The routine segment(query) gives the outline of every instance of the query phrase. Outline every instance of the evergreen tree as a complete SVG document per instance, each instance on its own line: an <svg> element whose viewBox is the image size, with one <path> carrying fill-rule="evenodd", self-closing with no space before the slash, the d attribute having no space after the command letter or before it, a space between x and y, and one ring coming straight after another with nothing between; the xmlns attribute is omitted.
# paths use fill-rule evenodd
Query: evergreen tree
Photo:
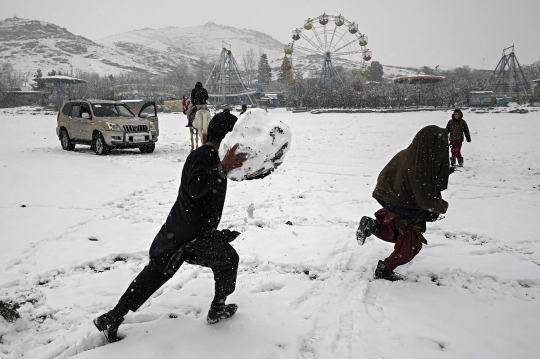
<svg viewBox="0 0 540 359"><path fill-rule="evenodd" d="M370 73L368 77L369 80L372 81L382 82L384 73L383 66L377 61L373 61L371 64L370 69Z"/></svg>
<svg viewBox="0 0 540 359"><path fill-rule="evenodd" d="M31 85L32 89L36 91L39 90L43 89L46 87L44 83L38 83L34 85L32 83ZM34 78L39 78L43 77L43 75L41 69L37 69L35 75L34 73Z"/></svg>
<svg viewBox="0 0 540 359"><path fill-rule="evenodd" d="M55 76L56 75L56 71L53 69L52 71L48 73L48 76Z"/></svg>
<svg viewBox="0 0 540 359"><path fill-rule="evenodd" d="M262 54L259 61L258 74L258 82L261 84L265 84L269 83L272 79L271 69L268 63L268 59L266 54Z"/></svg>

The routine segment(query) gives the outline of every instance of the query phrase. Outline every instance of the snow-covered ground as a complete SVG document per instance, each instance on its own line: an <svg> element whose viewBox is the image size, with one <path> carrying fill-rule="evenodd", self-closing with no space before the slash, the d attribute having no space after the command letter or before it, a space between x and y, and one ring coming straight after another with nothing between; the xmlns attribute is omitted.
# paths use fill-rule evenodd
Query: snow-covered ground
<svg viewBox="0 0 540 359"><path fill-rule="evenodd" d="M62 151L55 135L56 116L0 110L3 137L0 146L0 300L19 303L22 318L14 323L0 322L0 358L116 358L324 358L537 358L540 310L540 167L539 112L524 114L465 114L474 142L463 146L466 168L452 176L444 197L451 203L445 219L428 225L428 244L413 262L397 270L410 278L405 282L372 281L374 266L391 252L392 245L371 237L363 247L356 245L355 232L359 218L379 209L371 195L378 173L395 153L407 146L418 129L430 123L445 126L451 111L387 114L294 114L279 109L270 112L292 127L293 145L280 169L264 180L236 182L230 181L222 227L238 229L242 234L233 244L241 258L237 290L228 300L240 306L235 317L212 326L206 324L206 315L213 293L213 278L210 270L187 264L135 314L130 314L119 332L127 338L117 343L105 345L105 337L94 328L91 319L112 307L132 279L146 263L149 246L175 199L182 167L190 149L184 115L160 114L161 137L155 153L142 155L136 150L116 151L108 157L98 157L81 145L73 152Z"/></svg>

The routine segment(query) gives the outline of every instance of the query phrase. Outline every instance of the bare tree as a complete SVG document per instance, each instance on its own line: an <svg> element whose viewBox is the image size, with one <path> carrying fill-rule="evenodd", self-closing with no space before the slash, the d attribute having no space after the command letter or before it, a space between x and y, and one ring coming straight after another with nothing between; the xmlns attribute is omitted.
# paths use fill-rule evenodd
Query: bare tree
<svg viewBox="0 0 540 359"><path fill-rule="evenodd" d="M257 68L257 60L256 55L254 50L251 46L250 49L242 55L242 60L241 64L244 74L243 79L246 83L247 86L249 86L253 83L256 76Z"/></svg>
<svg viewBox="0 0 540 359"><path fill-rule="evenodd" d="M13 88L19 88L27 82L29 78L29 74L23 73L20 71L16 71L13 67L10 62L5 62L0 64L0 90L10 90Z"/></svg>

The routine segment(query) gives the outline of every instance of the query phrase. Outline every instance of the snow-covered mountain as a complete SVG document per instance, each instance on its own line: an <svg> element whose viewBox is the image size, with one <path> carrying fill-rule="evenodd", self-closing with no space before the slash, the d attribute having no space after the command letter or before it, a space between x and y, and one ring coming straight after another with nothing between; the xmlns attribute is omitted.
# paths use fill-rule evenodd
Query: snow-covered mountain
<svg viewBox="0 0 540 359"><path fill-rule="evenodd" d="M267 54L270 60L275 60L284 56L282 43L268 35L257 31L224 26L210 22L203 25L183 28L173 27L158 29L147 28L110 36L96 41L100 44L133 56L143 56L148 68L165 68L182 61L190 62L201 58L210 59L218 58L224 46L231 49L238 62L240 62L241 55L253 48L256 54L260 49Z"/></svg>
<svg viewBox="0 0 540 359"><path fill-rule="evenodd" d="M71 65L85 71L91 71L103 74L116 73L130 71L148 71L142 62L115 49L106 47L81 36L74 35L66 29L51 23L14 17L0 21L0 62L9 62L19 71L33 73L39 68L45 73L54 69L68 71Z"/></svg>
<svg viewBox="0 0 540 359"><path fill-rule="evenodd" d="M239 62L242 54L252 48L257 54L260 48L272 61L283 56L283 44L266 34L252 30L241 29L209 23L200 26L184 28L171 27L162 29L143 29L106 37L95 42L81 36L74 35L66 29L51 23L14 17L0 21L0 62L9 62L19 71L34 73L39 67L44 73L53 70L71 71L70 67L102 74L114 74L134 71L156 73L167 73L176 65L191 64L201 58L209 60L219 57L224 41L231 45L233 53Z"/></svg>

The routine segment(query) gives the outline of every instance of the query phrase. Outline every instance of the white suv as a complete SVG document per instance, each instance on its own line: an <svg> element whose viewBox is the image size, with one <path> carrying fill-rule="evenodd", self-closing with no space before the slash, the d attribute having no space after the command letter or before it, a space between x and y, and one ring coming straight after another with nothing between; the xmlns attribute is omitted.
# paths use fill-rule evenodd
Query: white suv
<svg viewBox="0 0 540 359"><path fill-rule="evenodd" d="M148 102L143 105L137 117L123 102L107 100L91 100L81 99L65 101L58 114L56 131L64 150L73 151L76 144L90 145L97 155L106 155L114 148L139 148L142 153L152 153L155 149L155 144L158 140L159 130L157 112L155 102Z"/></svg>

